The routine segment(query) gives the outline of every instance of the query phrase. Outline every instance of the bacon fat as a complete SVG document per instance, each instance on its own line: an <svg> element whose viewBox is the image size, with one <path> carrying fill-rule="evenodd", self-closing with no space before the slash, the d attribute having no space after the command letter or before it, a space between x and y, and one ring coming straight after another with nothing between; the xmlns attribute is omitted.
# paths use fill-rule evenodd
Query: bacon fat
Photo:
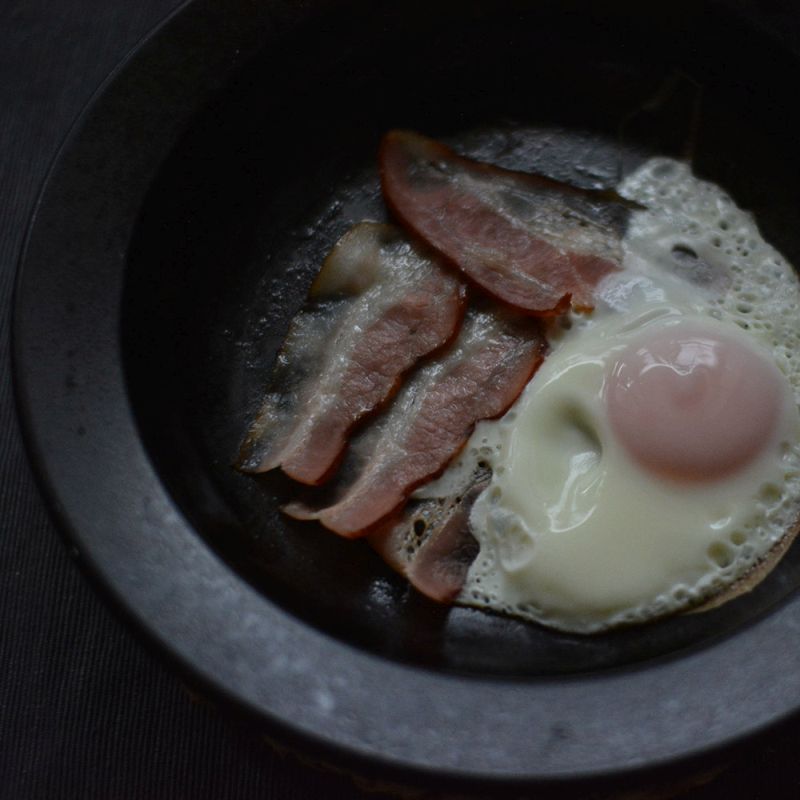
<svg viewBox="0 0 800 800"><path fill-rule="evenodd" d="M498 417L510 407L543 359L546 343L537 323L526 318L484 309L470 309L457 339L444 354L419 369L410 377L384 416L375 422L353 454L361 466L355 479L330 506L316 510L299 503L290 504L283 510L297 519L317 519L326 527L347 538L355 538L365 535L387 516L399 510L414 489L439 474L464 445L478 421Z"/></svg>
<svg viewBox="0 0 800 800"><path fill-rule="evenodd" d="M337 466L346 447L348 434L362 418L385 403L395 392L404 374L419 358L444 345L455 335L463 314L465 288L457 277L411 243L393 226L361 222L344 235L327 258L311 290L311 304L295 317L277 361L269 392L260 413L243 444L237 466L245 472L260 473L279 467L294 480L314 486L323 483Z"/></svg>
<svg viewBox="0 0 800 800"><path fill-rule="evenodd" d="M403 225L451 261L486 292L526 313L543 316L562 314L571 306L579 311L593 308L593 289L599 279L621 266L620 222L625 210L622 203L609 198L608 194L578 189L537 175L515 172L465 158L438 142L410 131L392 131L384 137L379 155L383 193L388 206Z"/></svg>
<svg viewBox="0 0 800 800"><path fill-rule="evenodd" d="M469 527L469 516L473 503L490 482L491 470L479 464L466 482L443 497L412 498L408 505L397 515L388 518L368 535L368 542L390 567L404 576L421 593L438 602L452 602L462 590L469 569L480 548Z"/></svg>

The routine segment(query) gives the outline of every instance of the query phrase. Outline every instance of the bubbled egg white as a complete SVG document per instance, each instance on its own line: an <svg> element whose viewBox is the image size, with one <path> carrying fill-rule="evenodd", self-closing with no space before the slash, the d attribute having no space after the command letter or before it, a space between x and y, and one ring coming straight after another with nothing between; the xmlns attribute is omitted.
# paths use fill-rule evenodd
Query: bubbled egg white
<svg viewBox="0 0 800 800"><path fill-rule="evenodd" d="M481 423L446 481L480 457L492 466L493 480L473 506L470 523L480 549L459 599L460 603L487 607L567 631L591 633L685 609L730 587L765 556L800 519L800 290L794 270L762 238L752 217L739 209L719 187L695 178L686 165L665 158L648 161L619 187L619 193L646 208L633 213L623 245L625 270L608 277L598 289L597 307L591 316L566 316L550 331L551 352L514 407L499 421ZM778 368L780 414L764 447L744 465L715 480L674 480L642 467L620 441L609 419L606 399L608 378L620 353L642 338L680 329L689 324L728 339Z"/></svg>

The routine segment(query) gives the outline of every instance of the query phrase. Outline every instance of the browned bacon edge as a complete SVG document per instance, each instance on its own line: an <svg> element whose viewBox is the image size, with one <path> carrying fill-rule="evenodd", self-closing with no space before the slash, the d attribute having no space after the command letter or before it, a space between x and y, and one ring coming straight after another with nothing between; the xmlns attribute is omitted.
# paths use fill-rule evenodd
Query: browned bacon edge
<svg viewBox="0 0 800 800"><path fill-rule="evenodd" d="M479 420L494 418L504 413L518 396L543 359L546 343L539 325L531 319L490 309L470 308L458 338L441 356L417 370L398 394L387 413L375 422L360 446L353 446L353 456L360 465L354 480L344 488L333 504L316 509L302 503L292 503L283 508L286 513L298 519L316 519L331 530L347 538L363 537L386 517L400 509L414 489L439 474L461 449Z"/></svg>
<svg viewBox="0 0 800 800"><path fill-rule="evenodd" d="M490 482L491 469L479 463L465 484L448 496L411 500L401 512L378 525L368 536L369 543L388 565L401 574L419 591L435 601L448 603L453 601L462 590L468 571L479 550L479 546L469 529L469 516L473 503Z"/></svg>
<svg viewBox="0 0 800 800"><path fill-rule="evenodd" d="M244 472L261 473L280 466L287 475L304 484L318 485L326 481L337 466L346 447L348 434L360 420L383 405L395 392L405 374L419 358L446 344L455 335L463 315L465 292L461 281L412 244L393 226L361 222L344 235L327 258L312 290L312 302L295 318L277 360L263 407L242 445L237 466Z"/></svg>
<svg viewBox="0 0 800 800"><path fill-rule="evenodd" d="M392 213L407 228L461 269L464 274L492 296L526 313L542 316L559 315L571 306L577 310L592 310L594 286L603 276L619 268L621 257L619 227L629 203L600 192L579 189L538 175L515 172L464 158L439 142L409 131L390 131L383 139L379 157L383 194Z"/></svg>

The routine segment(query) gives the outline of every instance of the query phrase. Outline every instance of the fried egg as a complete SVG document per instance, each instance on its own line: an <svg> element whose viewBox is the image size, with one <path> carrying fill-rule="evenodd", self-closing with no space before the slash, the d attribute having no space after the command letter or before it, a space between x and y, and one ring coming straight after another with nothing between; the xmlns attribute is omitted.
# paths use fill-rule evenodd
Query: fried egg
<svg viewBox="0 0 800 800"><path fill-rule="evenodd" d="M550 330L551 353L512 409L500 421L480 423L456 472L478 457L492 466L492 481L473 506L469 524L480 546L458 602L483 606L570 632L591 633L687 609L730 588L768 555L800 519L800 287L792 267L762 238L752 217L738 208L719 187L695 178L684 163L658 158L646 163L619 186L619 193L645 208L633 213L623 244L625 269L608 277L598 288L596 310L589 316L566 316Z"/></svg>

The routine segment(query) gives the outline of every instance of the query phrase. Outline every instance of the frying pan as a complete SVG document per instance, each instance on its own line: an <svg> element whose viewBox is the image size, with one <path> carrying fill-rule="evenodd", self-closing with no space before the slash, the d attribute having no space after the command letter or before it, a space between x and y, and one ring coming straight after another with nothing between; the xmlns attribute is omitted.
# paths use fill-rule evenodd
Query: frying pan
<svg viewBox="0 0 800 800"><path fill-rule="evenodd" d="M376 152L381 133L396 127L419 129L480 158L593 188L609 187L651 153L689 157L697 174L716 181L755 214L768 241L800 264L797 116L792 92L800 73L793 51L731 3L677 3L645 9L636 3L301 3L189 2L133 53L96 95L58 154L31 224L17 289L14 330L16 387L30 450L53 510L107 590L165 651L216 694L253 714L272 735L330 762L401 783L438 783L484 791L619 780L683 769L728 751L795 714L800 704L800 649L791 638L800 625L800 553L795 547L757 590L714 611L595 637L568 636L477 610L444 608L418 596L365 546L283 518L277 510L290 488L279 477L247 478L230 467L284 333L326 251L354 221L386 218L377 183Z"/></svg>

